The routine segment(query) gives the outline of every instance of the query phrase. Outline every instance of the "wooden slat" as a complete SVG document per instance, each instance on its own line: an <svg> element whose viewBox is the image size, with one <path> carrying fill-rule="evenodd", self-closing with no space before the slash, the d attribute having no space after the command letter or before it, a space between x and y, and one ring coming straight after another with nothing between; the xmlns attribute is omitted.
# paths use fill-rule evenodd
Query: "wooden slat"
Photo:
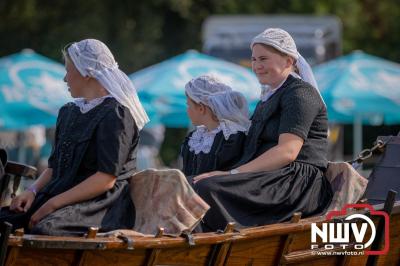
<svg viewBox="0 0 400 266"><path fill-rule="evenodd" d="M384 239L385 229L385 219L381 218L378 223L375 240L374 241L371 246L371 250L380 250ZM393 190L390 190L387 195L384 205L383 211L387 213L389 215L391 215L395 201L396 196L397 192ZM380 256L373 255L375 256L369 256L366 265L369 266L373 266L377 265L379 257Z"/></svg>
<svg viewBox="0 0 400 266"><path fill-rule="evenodd" d="M75 261L74 265L81 266L87 265L86 264L86 263L88 256L88 251L80 250L76 252ZM95 239L99 228L95 227L90 227L87 234L86 238L89 239Z"/></svg>
<svg viewBox="0 0 400 266"><path fill-rule="evenodd" d="M25 248L21 248L14 264L14 265L19 266L45 266L49 265L66 266L74 265L74 261L76 250L68 250L62 249L64 250L54 249L39 249Z"/></svg>
<svg viewBox="0 0 400 266"><path fill-rule="evenodd" d="M146 261L149 253L149 251L144 249L134 250L121 250L93 250L87 251L87 257L85 266L132 266L139 265L141 266L146 265Z"/></svg>
<svg viewBox="0 0 400 266"><path fill-rule="evenodd" d="M13 246L15 247L10 247L8 252L7 257L5 264L5 265L10 266L16 265L16 262L19 254L20 248L21 247ZM24 233L24 230L25 229L21 228L16 230L15 231L14 235L17 237L23 237Z"/></svg>
<svg viewBox="0 0 400 266"><path fill-rule="evenodd" d="M284 260L284 256L290 253L291 251L291 247L293 240L294 234L288 234L285 239L280 258L279 264L282 265L286 265L285 261ZM294 213L291 219L291 223L295 224L299 222L301 218L301 213L299 212L295 212L297 213Z"/></svg>
<svg viewBox="0 0 400 266"><path fill-rule="evenodd" d="M283 240L282 236L272 236L268 237L264 237L259 239L254 239L246 241L242 241L232 242L229 254L226 261L226 265L276 265L276 263L279 259L281 247Z"/></svg>
<svg viewBox="0 0 400 266"><path fill-rule="evenodd" d="M94 227L90 227L88 231L87 236L88 239L92 239L96 238L97 233L99 229L100 228Z"/></svg>
<svg viewBox="0 0 400 266"><path fill-rule="evenodd" d="M156 265L158 258L161 252L161 249L159 249L153 248L148 258L147 264L145 265L151 266ZM159 238L163 237L164 233L164 228L159 228L157 233L155 237L155 238Z"/></svg>
<svg viewBox="0 0 400 266"><path fill-rule="evenodd" d="M318 252L326 252L326 249L322 248L318 249L310 250L296 251L292 252L286 255L284 255L283 262L286 264L292 264L296 265L300 263L313 261L313 260L321 258L321 255L318 255ZM344 250L340 247L334 247L336 248L330 250L328 251L335 252L340 252ZM349 244L349 246L351 249L354 244ZM336 265L337 261L335 264Z"/></svg>
<svg viewBox="0 0 400 266"><path fill-rule="evenodd" d="M7 222L3 222L0 226L0 266L3 266L6 260L7 250L8 243L8 239L12 229L12 225L11 224Z"/></svg>
<svg viewBox="0 0 400 266"><path fill-rule="evenodd" d="M216 244L214 247L214 251L211 253L214 254L210 257L209 261L209 265L221 266L224 265L231 246L231 242L225 242L217 246ZM230 222L232 223L228 223L224 231L224 234L228 234L234 232L235 223Z"/></svg>
<svg viewBox="0 0 400 266"><path fill-rule="evenodd" d="M206 265L211 252L212 246L211 244L199 245L198 246L197 242L195 246L190 246L186 244L188 246L182 248L178 247L174 248L163 248L161 253L158 258L157 265Z"/></svg>

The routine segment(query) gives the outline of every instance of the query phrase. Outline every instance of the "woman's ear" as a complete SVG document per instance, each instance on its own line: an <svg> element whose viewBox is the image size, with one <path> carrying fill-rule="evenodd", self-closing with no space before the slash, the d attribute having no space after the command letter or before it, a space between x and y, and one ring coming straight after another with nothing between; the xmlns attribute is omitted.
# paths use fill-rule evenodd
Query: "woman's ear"
<svg viewBox="0 0 400 266"><path fill-rule="evenodd" d="M200 103L197 105L199 106L199 110L201 114L205 114L206 110L206 106L204 104Z"/></svg>
<svg viewBox="0 0 400 266"><path fill-rule="evenodd" d="M295 62L295 59L293 57L289 56L285 57L287 58L286 61L286 65L287 67L291 67L294 66Z"/></svg>

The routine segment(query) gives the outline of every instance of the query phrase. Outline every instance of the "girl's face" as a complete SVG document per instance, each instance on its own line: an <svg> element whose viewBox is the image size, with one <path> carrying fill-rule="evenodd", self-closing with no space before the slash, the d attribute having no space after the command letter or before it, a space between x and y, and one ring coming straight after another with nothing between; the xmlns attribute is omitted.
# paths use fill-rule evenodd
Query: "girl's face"
<svg viewBox="0 0 400 266"><path fill-rule="evenodd" d="M264 85L268 85L274 88L278 86L283 80L285 80L290 73L291 72L294 61L290 56L283 55L277 51L273 48L262 44L255 44L252 49L252 70L256 75L260 83Z"/></svg>
<svg viewBox="0 0 400 266"><path fill-rule="evenodd" d="M70 92L72 97L75 98L85 97L85 94L84 94L87 81L87 78L83 77L77 69L70 59L66 58L65 61L66 74L63 80L67 83L68 89Z"/></svg>
<svg viewBox="0 0 400 266"><path fill-rule="evenodd" d="M204 106L200 104L195 103L190 97L186 96L187 108L187 113L191 121L194 126L202 125L203 111Z"/></svg>

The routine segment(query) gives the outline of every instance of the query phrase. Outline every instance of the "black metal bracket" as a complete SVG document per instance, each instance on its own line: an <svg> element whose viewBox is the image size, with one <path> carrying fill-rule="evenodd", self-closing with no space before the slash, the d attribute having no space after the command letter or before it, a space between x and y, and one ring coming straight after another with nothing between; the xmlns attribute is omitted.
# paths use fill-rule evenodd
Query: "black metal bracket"
<svg viewBox="0 0 400 266"><path fill-rule="evenodd" d="M195 246L195 242L192 234L188 232L182 232L182 236L185 237L189 245L189 246L193 247L191 246Z"/></svg>
<svg viewBox="0 0 400 266"><path fill-rule="evenodd" d="M133 239L128 237L128 236L121 234L123 235L118 235L117 238L122 240L123 242L127 244L127 249L129 250L133 250L134 248L134 243Z"/></svg>

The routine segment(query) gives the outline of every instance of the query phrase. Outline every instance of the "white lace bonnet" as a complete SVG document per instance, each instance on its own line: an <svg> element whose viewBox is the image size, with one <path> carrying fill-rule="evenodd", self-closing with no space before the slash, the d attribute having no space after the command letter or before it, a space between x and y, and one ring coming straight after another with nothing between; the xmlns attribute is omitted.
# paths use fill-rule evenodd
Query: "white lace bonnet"
<svg viewBox="0 0 400 266"><path fill-rule="evenodd" d="M149 120L149 119L142 105L139 100L136 90L133 84L124 72L120 70L111 52L105 44L98 40L94 39L86 39L79 42L73 43L67 48L68 55L82 76L89 76L97 79L100 83L118 102L127 107L135 120L135 121L140 131Z"/></svg>
<svg viewBox="0 0 400 266"><path fill-rule="evenodd" d="M290 34L284 30L279 28L269 28L252 39L250 48L252 49L254 45L258 43L267 45L271 46L279 51L292 57L296 60L296 67L298 68L300 77L305 81L309 83L318 90L317 82L316 81L314 75L310 66L297 50L296 44Z"/></svg>
<svg viewBox="0 0 400 266"><path fill-rule="evenodd" d="M240 92L234 91L229 86L224 84L214 77L206 75L203 75L188 82L185 87L186 94L194 101L197 103L202 103L210 108L219 121L224 132L225 137L229 137L229 135L238 132L238 131L247 132L250 126L251 122L249 119L249 111L247 102L244 96Z"/></svg>

